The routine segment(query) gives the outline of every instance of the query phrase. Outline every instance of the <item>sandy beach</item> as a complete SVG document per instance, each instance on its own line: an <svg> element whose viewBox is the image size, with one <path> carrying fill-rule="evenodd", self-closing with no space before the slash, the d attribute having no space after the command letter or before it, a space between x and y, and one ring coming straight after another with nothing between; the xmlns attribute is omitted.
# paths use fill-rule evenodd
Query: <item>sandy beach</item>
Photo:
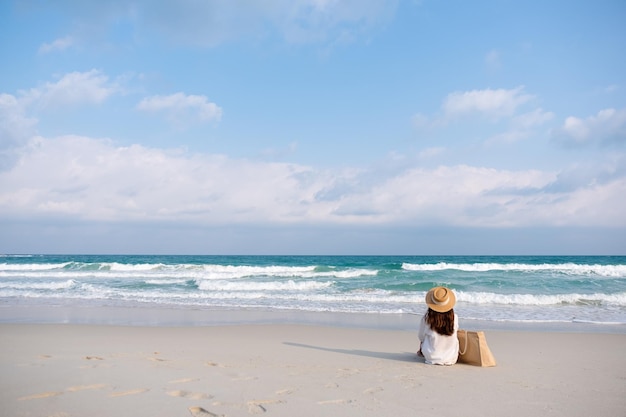
<svg viewBox="0 0 626 417"><path fill-rule="evenodd" d="M405 416L428 415L451 416L626 416L626 334L507 331L487 331L488 342L498 361L496 368L481 368L458 364L450 367L426 365L416 357L417 339L413 331L295 324L270 324L174 327L55 324L0 324L1 416L25 416L243 416L259 414L270 416Z"/></svg>

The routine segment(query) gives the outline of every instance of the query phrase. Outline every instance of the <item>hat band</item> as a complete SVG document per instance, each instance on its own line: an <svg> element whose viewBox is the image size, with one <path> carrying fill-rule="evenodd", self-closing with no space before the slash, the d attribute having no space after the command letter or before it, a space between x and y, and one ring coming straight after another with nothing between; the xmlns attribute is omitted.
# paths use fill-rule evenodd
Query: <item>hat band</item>
<svg viewBox="0 0 626 417"><path fill-rule="evenodd" d="M438 305L443 305L448 303L450 301L447 299L443 301L438 301L432 297L432 303Z"/></svg>
<svg viewBox="0 0 626 417"><path fill-rule="evenodd" d="M438 300L437 301L436 292L433 292L431 295L431 300L433 304L439 305L443 305L448 303L449 301L449 295L447 290L443 289L443 291L445 294L445 298Z"/></svg>

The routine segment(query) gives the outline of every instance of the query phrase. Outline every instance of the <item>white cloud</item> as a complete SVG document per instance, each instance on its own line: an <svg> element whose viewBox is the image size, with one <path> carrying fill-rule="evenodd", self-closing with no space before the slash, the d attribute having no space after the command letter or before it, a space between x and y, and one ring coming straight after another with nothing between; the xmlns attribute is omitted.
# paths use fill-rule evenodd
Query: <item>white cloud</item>
<svg viewBox="0 0 626 417"><path fill-rule="evenodd" d="M63 75L57 82L49 82L39 87L31 89L22 93L23 99L30 103L34 104L38 107L46 109L69 105L88 104L97 104L102 102L115 93L120 91L120 87L113 83L109 82L109 77L96 69L85 72L74 72Z"/></svg>
<svg viewBox="0 0 626 417"><path fill-rule="evenodd" d="M554 113L544 111L541 107L534 110L514 117L512 121L513 125L517 127L517 128L528 129L543 125L554 118Z"/></svg>
<svg viewBox="0 0 626 417"><path fill-rule="evenodd" d="M475 90L463 92L455 92L448 95L443 104L443 111L448 118L454 118L468 114L477 113L484 115L490 118L497 119L514 115L518 107L526 103L534 97L523 92L523 87L520 86L514 89L493 89Z"/></svg>
<svg viewBox="0 0 626 417"><path fill-rule="evenodd" d="M41 110L54 110L72 105L91 104L97 104L101 103L122 89L115 83L111 83L106 75L96 70L85 72L74 72L63 75L55 82L48 82L37 87L24 91L20 91L15 95L0 93L0 170L8 168L16 161L20 149L35 135L38 122L36 117Z"/></svg>
<svg viewBox="0 0 626 417"><path fill-rule="evenodd" d="M617 172L601 180L596 176L582 178L566 189L550 189L558 178L557 173L532 170L511 171L461 165L428 169L413 167L381 171L346 169L330 171L296 164L259 162L206 154L190 154L177 150L152 149L141 146L117 147L109 141L72 136L53 139L37 138L17 166L0 174L0 218L7 219L56 217L75 221L114 222L151 222L158 221L205 225L269 225L397 225L418 226L441 225L471 227L515 227L560 225L583 226L626 226L626 220L621 212L626 202L626 178Z"/></svg>
<svg viewBox="0 0 626 417"><path fill-rule="evenodd" d="M490 146L500 144L509 144L521 141L529 137L534 133L536 128L540 127L554 118L554 114L551 112L547 112L540 108L538 108L532 111L515 116L510 119L510 125L508 130L500 132L488 138L484 143L485 145Z"/></svg>
<svg viewBox="0 0 626 417"><path fill-rule="evenodd" d="M9 94L0 94L0 171L10 168L16 160L18 156L17 152L34 134L37 120L27 116L22 102L14 96Z"/></svg>
<svg viewBox="0 0 626 417"><path fill-rule="evenodd" d="M41 45L39 49L39 53L45 54L57 51L62 51L68 48L74 44L74 38L71 36L67 36L62 38L59 38L50 43L45 43Z"/></svg>
<svg viewBox="0 0 626 417"><path fill-rule="evenodd" d="M209 101L207 97L202 95L186 95L180 92L166 96L160 96L158 95L145 98L137 105L137 109L144 111L155 112L164 112L170 120L176 123L181 123L190 118L201 122L214 121L220 121L222 114L222 109L214 103Z"/></svg>
<svg viewBox="0 0 626 417"><path fill-rule="evenodd" d="M626 109L618 109L609 108L600 111L594 116L583 119L572 116L566 118L562 127L553 131L553 137L558 141L566 145L608 144L626 144Z"/></svg>
<svg viewBox="0 0 626 417"><path fill-rule="evenodd" d="M441 106L442 110L440 114L430 117L418 112L412 116L412 123L418 129L444 129L454 122L466 122L470 119L472 123L487 123L500 127L501 131L483 138L483 143L488 146L496 144L510 144L532 136L537 129L554 118L554 113L539 108L521 113L529 102L534 99L533 95L524 92L524 87L521 86L513 89L489 89L454 92L447 95Z"/></svg>

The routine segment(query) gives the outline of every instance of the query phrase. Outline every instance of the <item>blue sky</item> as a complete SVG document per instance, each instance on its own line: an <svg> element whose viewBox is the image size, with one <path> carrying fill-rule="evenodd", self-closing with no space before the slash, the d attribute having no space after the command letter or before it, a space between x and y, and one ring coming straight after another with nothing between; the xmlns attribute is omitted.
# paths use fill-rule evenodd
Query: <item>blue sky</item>
<svg viewBox="0 0 626 417"><path fill-rule="evenodd" d="M30 1L0 2L0 226L0 253L379 254L626 254L626 3L619 1L439 1L431 0L117 1Z"/></svg>

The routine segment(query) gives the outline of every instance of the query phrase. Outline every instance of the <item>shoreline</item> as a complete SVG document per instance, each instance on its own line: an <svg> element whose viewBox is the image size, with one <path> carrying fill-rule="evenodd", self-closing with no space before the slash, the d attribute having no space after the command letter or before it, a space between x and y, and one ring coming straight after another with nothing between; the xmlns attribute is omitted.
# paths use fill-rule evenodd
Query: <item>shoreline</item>
<svg viewBox="0 0 626 417"><path fill-rule="evenodd" d="M66 303L54 305L24 302L0 304L0 324L65 324L152 327L191 327L283 324L324 326L388 330L417 331L420 313L366 313L320 312L293 310L196 308L160 305L100 306L82 304L70 305ZM559 322L499 321L475 320L464 318L460 312L460 327L472 330L588 333L626 334L626 324L615 323Z"/></svg>

